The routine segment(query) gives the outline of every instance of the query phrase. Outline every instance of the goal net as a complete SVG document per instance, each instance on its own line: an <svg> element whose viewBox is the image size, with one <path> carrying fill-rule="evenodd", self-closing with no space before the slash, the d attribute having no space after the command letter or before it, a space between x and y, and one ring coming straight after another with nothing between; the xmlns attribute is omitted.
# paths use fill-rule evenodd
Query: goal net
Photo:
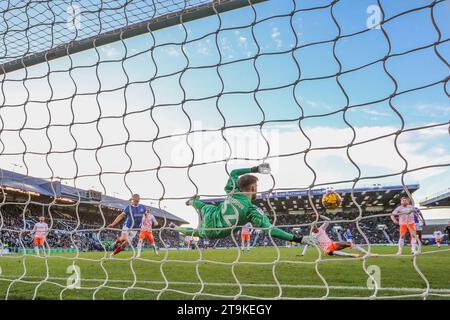
<svg viewBox="0 0 450 320"><path fill-rule="evenodd" d="M0 269L0 299L344 299L449 298L450 292L448 269L450 253L446 246L434 246L436 229L421 222L406 224L406 237L399 241L399 227L393 222L406 216L390 216L403 197L420 210L419 198L448 187L449 167L449 0L392 1L302 0L148 0L80 1L14 0L0 2ZM236 219L227 226L205 223L203 206L225 208L224 201L236 211L251 209L270 220L270 225L257 225L260 218ZM243 170L259 178L256 191L237 190L237 179L223 191L235 168L252 168L269 163L271 171ZM140 244L140 226L134 226L137 193L144 211L148 209L158 222ZM241 203L232 203L236 192L247 201L255 194L252 207L240 208ZM321 199L329 193L340 197L336 207L324 205ZM123 225L137 234L122 243ZM316 234L319 228L332 242L325 247ZM207 230L225 231L224 236L211 237ZM426 222L438 210L423 210ZM243 226L252 221L246 243ZM276 236L275 229L294 238ZM398 242L405 243L400 253Z"/></svg>

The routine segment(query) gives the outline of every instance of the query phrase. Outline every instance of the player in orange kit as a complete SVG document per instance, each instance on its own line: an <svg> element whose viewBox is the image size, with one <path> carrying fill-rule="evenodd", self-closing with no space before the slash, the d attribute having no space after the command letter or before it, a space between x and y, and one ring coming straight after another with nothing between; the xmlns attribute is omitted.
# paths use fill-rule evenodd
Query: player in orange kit
<svg viewBox="0 0 450 320"><path fill-rule="evenodd" d="M433 233L435 240L436 245L439 247L441 246L442 234L442 233L439 229L435 229L434 233Z"/></svg>
<svg viewBox="0 0 450 320"><path fill-rule="evenodd" d="M37 256L39 256L39 247L43 247L42 248L44 256L46 256L46 252L45 248L46 238L48 234L48 229L49 229L47 224L45 221L45 217L41 216L40 218L39 216L39 222L36 223L33 228L34 238L34 248Z"/></svg>
<svg viewBox="0 0 450 320"><path fill-rule="evenodd" d="M160 255L159 254L156 247L154 237L152 233L152 228L159 225L155 217L151 214L151 210L152 209L148 208L145 213L142 219L141 230L139 236L139 240L137 246L137 258L141 257L141 252L144 240L147 239L152 247L156 256Z"/></svg>
<svg viewBox="0 0 450 320"><path fill-rule="evenodd" d="M311 234L311 238L310 242L320 247L323 252L331 256L333 255L338 256L352 257L356 258L360 256L359 254L354 254L340 251L348 248L353 249L358 251L364 254L367 254L367 252L359 246L354 244L351 242L346 242L342 241L336 242L331 240L327 234L326 230L330 224L329 221L330 219L324 216L321 216L325 221L319 228L315 223L312 227ZM309 245L307 243L303 250L302 256L304 256Z"/></svg>
<svg viewBox="0 0 450 320"><path fill-rule="evenodd" d="M392 212L391 217L392 221L400 227L400 235L398 245L398 250L397 255L401 255L404 243L405 236L408 231L410 233L411 243L411 250L413 255L420 253L421 245L417 237L417 234L415 226L415 221L414 217L417 213L415 208L410 203L410 199L407 197L402 197L400 205ZM417 249L417 245L419 246Z"/></svg>
<svg viewBox="0 0 450 320"><path fill-rule="evenodd" d="M247 252L251 251L250 250L250 236L252 227L253 227L251 223L249 222L242 227L241 232L241 249L243 253L246 246Z"/></svg>

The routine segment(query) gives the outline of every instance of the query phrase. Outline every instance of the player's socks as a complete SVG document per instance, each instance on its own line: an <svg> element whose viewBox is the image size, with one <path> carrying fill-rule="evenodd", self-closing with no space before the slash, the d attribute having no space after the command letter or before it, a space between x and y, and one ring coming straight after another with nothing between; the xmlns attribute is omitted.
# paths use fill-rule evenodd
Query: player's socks
<svg viewBox="0 0 450 320"><path fill-rule="evenodd" d="M159 256L158 249L154 243L153 245L153 249L156 256Z"/></svg>
<svg viewBox="0 0 450 320"><path fill-rule="evenodd" d="M112 254L113 256L116 255L123 250L122 246L118 246L113 252Z"/></svg>
<svg viewBox="0 0 450 320"><path fill-rule="evenodd" d="M410 242L411 244L411 252L414 253L416 252L416 239L414 238L412 238Z"/></svg>
<svg viewBox="0 0 450 320"><path fill-rule="evenodd" d="M305 255L308 248L308 245L304 245L304 247L302 251L302 254L300 255L304 256Z"/></svg>
<svg viewBox="0 0 450 320"><path fill-rule="evenodd" d="M39 256L39 248L36 246L34 247L36 255Z"/></svg>
<svg viewBox="0 0 450 320"><path fill-rule="evenodd" d="M421 240L417 240L417 252L420 253L421 253L422 249L422 244Z"/></svg>
<svg viewBox="0 0 450 320"><path fill-rule="evenodd" d="M123 243L118 246L117 247L113 252L112 254L113 256L116 255L122 251L123 251L126 245L126 241L122 241L122 242Z"/></svg>
<svg viewBox="0 0 450 320"><path fill-rule="evenodd" d="M358 257L360 255L348 253L340 251L335 251L334 250L333 255L340 256Z"/></svg>
<svg viewBox="0 0 450 320"><path fill-rule="evenodd" d="M397 255L401 255L402 253L402 251L404 243L404 239L399 239L398 244L398 250Z"/></svg>
<svg viewBox="0 0 450 320"><path fill-rule="evenodd" d="M113 250L116 250L118 246L122 245L123 241L123 240L116 239L115 244L114 242Z"/></svg>
<svg viewBox="0 0 450 320"><path fill-rule="evenodd" d="M358 245L354 244L352 244L351 249L353 249L360 252L364 254L368 254L368 252L364 249Z"/></svg>
<svg viewBox="0 0 450 320"><path fill-rule="evenodd" d="M139 258L141 255L141 253L143 242L142 240L139 240L137 246L137 256L135 256Z"/></svg>

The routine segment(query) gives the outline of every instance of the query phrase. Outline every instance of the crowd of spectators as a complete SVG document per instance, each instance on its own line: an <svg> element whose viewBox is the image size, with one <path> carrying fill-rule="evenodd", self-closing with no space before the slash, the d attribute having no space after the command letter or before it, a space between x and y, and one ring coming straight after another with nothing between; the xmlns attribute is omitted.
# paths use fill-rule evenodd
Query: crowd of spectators
<svg viewBox="0 0 450 320"><path fill-rule="evenodd" d="M47 219L50 229L47 239L48 247L53 248L76 248L81 251L96 251L111 250L112 246L120 231L116 230L105 229L102 220L82 223L73 216L55 213L52 219ZM345 240L343 233L348 229L352 233L354 242L363 244L367 242L364 237L372 244L380 244L398 241L398 227L392 223L387 212L368 213L364 211L360 218L358 211L347 211L326 215L331 219L331 223L327 230L330 237L337 241ZM15 251L25 248L32 248L33 237L32 232L34 224L37 220L39 215L28 212L24 214L23 209L18 207L8 207L8 211L2 208L0 224L0 238L1 244L8 246L10 250ZM276 226L292 233L309 234L310 226L315 220L312 214L298 214L280 213L275 216L270 216L272 223ZM169 229L156 229L153 234L158 247L179 248L184 246L183 237L176 231ZM263 232L253 231L251 243L254 246L271 246L275 244L279 246L285 246L287 242L271 238ZM241 242L238 228L233 234L235 239L231 236L221 239L214 239L210 241L209 247L213 248L228 247L234 247ZM197 246L202 247L202 240L198 240ZM137 237L133 240L133 245L137 245ZM384 231L379 228L380 225L385 225Z"/></svg>
<svg viewBox="0 0 450 320"><path fill-rule="evenodd" d="M82 223L73 216L63 215L55 211L51 218L47 218L47 223L49 226L49 231L46 241L48 248L63 249L70 248L82 251L98 251L111 250L116 239L120 235L120 230L115 230L105 229L103 225L99 222L92 224ZM32 214L29 209L24 213L23 208L19 207L9 206L6 211L3 207L0 213L0 246L7 247L11 252L16 252L22 249L28 249L33 248L33 229L34 225L38 220L39 214ZM172 230L155 230L154 237L158 247L179 247L179 243L180 239L179 234L173 231ZM133 246L137 245L137 237L133 240Z"/></svg>

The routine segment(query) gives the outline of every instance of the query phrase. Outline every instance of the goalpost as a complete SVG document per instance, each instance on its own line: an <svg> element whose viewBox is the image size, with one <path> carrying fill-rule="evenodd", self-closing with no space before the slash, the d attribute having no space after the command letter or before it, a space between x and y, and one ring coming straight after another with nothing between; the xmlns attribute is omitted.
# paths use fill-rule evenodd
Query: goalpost
<svg viewBox="0 0 450 320"><path fill-rule="evenodd" d="M0 206L0 299L53 297L60 299L145 298L164 299L175 293L187 298L366 299L449 297L450 290L433 286L419 261L420 256L408 257L410 272L421 281L421 288L379 287L379 268L371 261L374 249L367 220L390 217L388 211L366 210L367 200L358 201L354 191L365 184L382 183L401 185L404 195L414 200L410 183L448 170L450 159L440 152L443 131L448 131L449 66L449 33L444 16L449 0L432 0L394 6L379 1L361 1L354 7L346 0L318 1L285 0L174 0L58 1L32 0L28 2L10 1L0 4L0 184L2 195ZM196 226L202 219L184 204L191 197L215 199L228 196L222 190L233 168L252 167L261 163L271 163L272 173L260 178L258 192L274 225L308 234L320 215L339 216L330 225L351 224L369 253L361 258L359 268L368 285L345 286L326 276L328 266L347 259L328 259L318 247L310 249L316 255L308 260L287 255L285 250L301 252L301 248L280 249L285 246L268 235L273 252L261 258L241 254L236 225L227 243L237 250L234 256L214 259L202 250L189 252L168 250L178 241L169 225L181 215ZM109 246L121 229L107 227L135 193L140 194L143 204L153 207L161 224L153 230L161 249L160 258L136 258L135 242L123 256L109 259ZM67 244L66 253L52 251L38 259L30 249L32 227L41 214L49 224L52 244ZM316 196L331 184L338 189L348 188L348 208L325 212ZM290 204L310 218L291 219L283 202L279 208L272 202L277 193L294 191L307 193ZM264 268L267 279L249 278L254 275L242 268ZM317 282L304 281L299 268L306 267ZM425 29L415 44L408 36L422 25ZM423 157L424 148L437 143L432 159ZM6 241L18 246L16 254L4 254ZM180 271L188 268L193 280L186 280ZM383 236L389 231L384 220L372 226L383 225ZM445 253L447 249L422 253L426 255ZM412 117L422 112L427 121ZM127 268L128 279L124 279L121 268ZM397 259L394 254L385 254L382 258ZM19 270L12 266L11 261L19 261Z"/></svg>

